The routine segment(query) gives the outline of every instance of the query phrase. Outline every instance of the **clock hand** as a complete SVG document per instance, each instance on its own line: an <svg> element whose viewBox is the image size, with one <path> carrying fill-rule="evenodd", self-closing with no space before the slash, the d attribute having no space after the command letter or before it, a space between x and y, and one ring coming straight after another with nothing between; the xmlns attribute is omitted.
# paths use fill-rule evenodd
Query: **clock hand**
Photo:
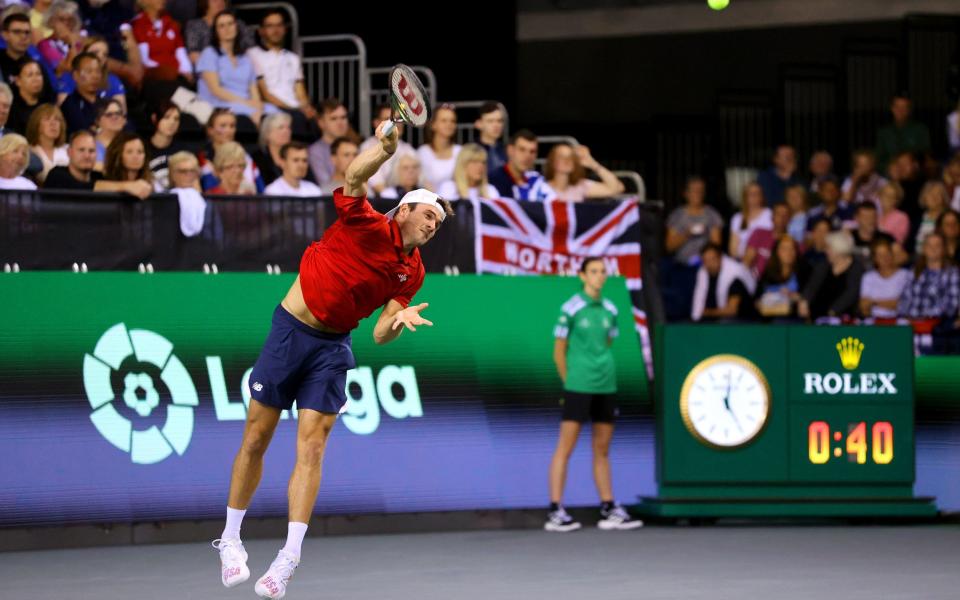
<svg viewBox="0 0 960 600"><path fill-rule="evenodd" d="M727 411L730 411L729 401L731 384L731 373L732 372L728 371L727 380L727 387L726 392L724 398L724 406Z"/></svg>

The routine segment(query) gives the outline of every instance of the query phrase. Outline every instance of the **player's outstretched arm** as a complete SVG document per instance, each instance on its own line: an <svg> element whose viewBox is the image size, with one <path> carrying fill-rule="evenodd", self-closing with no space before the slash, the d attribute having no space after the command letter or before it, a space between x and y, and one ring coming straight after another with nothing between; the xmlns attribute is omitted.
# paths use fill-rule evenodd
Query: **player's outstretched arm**
<svg viewBox="0 0 960 600"><path fill-rule="evenodd" d="M380 142L361 153L351 162L346 171L345 175L344 196L357 197L364 195L364 186L369 178L375 174L379 169L393 154L396 150L398 141L398 129L394 128L389 136L383 136L382 129L388 121L384 121L376 130L376 136Z"/></svg>
<svg viewBox="0 0 960 600"><path fill-rule="evenodd" d="M430 305L423 303L405 308L398 302L391 299L384 308L375 326L373 334L375 342L379 344L385 344L397 338L405 328L415 332L417 326L423 325L432 326L432 322L422 317L419 313Z"/></svg>

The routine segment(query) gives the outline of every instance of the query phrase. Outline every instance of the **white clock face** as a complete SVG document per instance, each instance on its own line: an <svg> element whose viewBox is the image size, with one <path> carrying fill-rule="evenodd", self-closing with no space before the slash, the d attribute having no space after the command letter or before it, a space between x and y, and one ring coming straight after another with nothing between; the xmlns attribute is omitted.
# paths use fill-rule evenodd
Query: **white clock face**
<svg viewBox="0 0 960 600"><path fill-rule="evenodd" d="M770 391L765 378L758 368L747 359L733 355L721 355L707 359L696 366L688 375L681 393L681 413L688 430L704 444L724 448L734 448L750 442L761 432L766 422L770 406Z"/></svg>

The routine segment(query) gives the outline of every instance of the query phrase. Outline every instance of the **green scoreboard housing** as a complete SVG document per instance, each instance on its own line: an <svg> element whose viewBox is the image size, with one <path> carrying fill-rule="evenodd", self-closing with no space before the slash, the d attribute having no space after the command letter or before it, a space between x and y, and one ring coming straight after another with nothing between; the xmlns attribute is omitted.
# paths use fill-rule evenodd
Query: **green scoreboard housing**
<svg viewBox="0 0 960 600"><path fill-rule="evenodd" d="M678 325L661 327L655 340L658 497L644 498L639 508L645 515L675 517L928 516L937 514L931 498L915 498L913 337L909 327L863 327Z"/></svg>

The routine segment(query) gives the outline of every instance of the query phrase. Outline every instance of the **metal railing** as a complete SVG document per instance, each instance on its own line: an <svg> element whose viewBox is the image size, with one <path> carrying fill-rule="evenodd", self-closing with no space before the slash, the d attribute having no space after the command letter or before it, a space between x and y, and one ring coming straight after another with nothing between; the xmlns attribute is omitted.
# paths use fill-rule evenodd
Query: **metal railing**
<svg viewBox="0 0 960 600"><path fill-rule="evenodd" d="M305 80L308 96L318 103L325 98L335 97L343 102L352 118L355 118L359 131L369 136L371 116L371 109L366 47L361 37L349 34L310 36L300 38L301 54Z"/></svg>
<svg viewBox="0 0 960 600"><path fill-rule="evenodd" d="M625 190L623 195L636 197L639 202L646 202L646 188L645 183L641 175L635 171L621 170L611 171L625 186Z"/></svg>
<svg viewBox="0 0 960 600"><path fill-rule="evenodd" d="M289 32L291 43L291 48L294 53L301 55L299 17L296 8L291 4L287 2L264 2L260 3L250 3L233 6L233 10L240 16L244 13L261 13L269 9L280 9L286 12L289 17Z"/></svg>
<svg viewBox="0 0 960 600"><path fill-rule="evenodd" d="M388 77L392 67L375 67L367 69L368 93L368 109L382 104L389 103L390 93ZM411 68L420 78L427 94L430 109L434 110L437 104L437 81L434 73L430 68L423 66L411 66ZM404 127L404 140L416 147L422 144L425 140L425 130L411 127ZM361 132L366 136L372 135L372 124L369 118L361 124Z"/></svg>
<svg viewBox="0 0 960 600"><path fill-rule="evenodd" d="M479 116L479 108L492 100L473 100L469 101L458 101L449 103L456 107L458 120L456 132L456 143L461 144L476 142L478 139L477 131L474 126L474 123ZM501 102L496 101L504 118L504 126L502 138L505 142L509 137L509 115L505 106Z"/></svg>

